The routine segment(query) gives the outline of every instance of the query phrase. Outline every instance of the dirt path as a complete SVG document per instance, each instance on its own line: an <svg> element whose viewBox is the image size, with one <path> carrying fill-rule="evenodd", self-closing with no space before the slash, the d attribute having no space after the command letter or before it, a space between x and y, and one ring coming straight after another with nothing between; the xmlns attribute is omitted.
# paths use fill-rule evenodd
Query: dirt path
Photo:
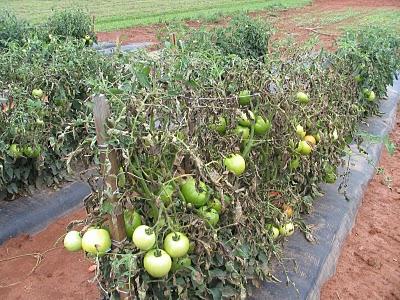
<svg viewBox="0 0 400 300"><path fill-rule="evenodd" d="M344 245L334 277L325 284L322 290L321 299L400 299L400 224L399 220L400 212L400 150L398 148L392 157L384 150L378 166L384 169L384 174L375 176L369 185L357 217L355 225ZM398 116L397 125L391 136L392 140L400 146L400 117Z"/></svg>
<svg viewBox="0 0 400 300"><path fill-rule="evenodd" d="M26 254L41 253L49 249L54 248L54 243L66 232L65 228L70 221L83 218L86 215L83 209L58 220L54 223L50 225L47 229L32 237L25 235L10 240L0 246L0 299L9 300L23 300L27 299L34 300L52 300L56 299L69 300L90 300L99 299L99 293L96 285L89 283L89 280L93 278L94 274L89 272L88 267L92 264L84 257L82 252L76 253L70 253L63 249L62 239L57 245L57 248L46 253L42 256L42 260L32 274L29 274L37 262L38 256L26 256ZM21 255L23 256L13 260L1 261ZM13 285L9 287L3 286Z"/></svg>

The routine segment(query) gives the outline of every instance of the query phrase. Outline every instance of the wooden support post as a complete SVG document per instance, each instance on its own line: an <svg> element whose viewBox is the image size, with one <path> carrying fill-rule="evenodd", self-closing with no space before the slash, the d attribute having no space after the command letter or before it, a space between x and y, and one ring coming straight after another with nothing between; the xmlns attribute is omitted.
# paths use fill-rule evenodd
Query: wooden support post
<svg viewBox="0 0 400 300"><path fill-rule="evenodd" d="M170 40L171 44L175 47L177 46L176 35L177 34L173 33L170 35Z"/></svg>
<svg viewBox="0 0 400 300"><path fill-rule="evenodd" d="M105 177L106 184L112 194L109 200L115 205L118 201L118 194L117 177L119 170L119 164L116 151L115 149L109 149L107 142L107 136L105 130L105 123L110 115L110 108L104 95L96 95L94 98L94 111L93 111L96 129L98 146L100 151L100 162L101 166L100 169L101 175ZM118 205L116 205L110 217L110 228L113 239L120 242L126 238L122 208L118 209ZM111 165L110 171L105 169L105 162L107 157Z"/></svg>

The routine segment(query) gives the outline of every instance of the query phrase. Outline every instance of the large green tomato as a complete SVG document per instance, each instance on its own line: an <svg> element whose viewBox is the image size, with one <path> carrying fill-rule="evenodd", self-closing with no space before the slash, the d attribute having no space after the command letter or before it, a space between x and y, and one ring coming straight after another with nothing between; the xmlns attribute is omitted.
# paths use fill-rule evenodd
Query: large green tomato
<svg viewBox="0 0 400 300"><path fill-rule="evenodd" d="M40 89L34 89L32 92L32 96L36 98L42 98L43 96L43 91Z"/></svg>
<svg viewBox="0 0 400 300"><path fill-rule="evenodd" d="M186 257L179 258L177 259L173 259L172 263L172 267L171 269L172 271L176 271L180 270L184 268L190 267L192 262L191 261L190 257L186 256Z"/></svg>
<svg viewBox="0 0 400 300"><path fill-rule="evenodd" d="M240 91L239 96L239 104L242 105L249 105L251 101L251 95L249 90L242 90L244 91Z"/></svg>
<svg viewBox="0 0 400 300"><path fill-rule="evenodd" d="M294 233L295 227L294 229L294 224L290 222L291 223L287 223L282 226L279 227L279 233L284 236L290 236Z"/></svg>
<svg viewBox="0 0 400 300"><path fill-rule="evenodd" d="M78 231L71 231L67 233L64 239L64 247L69 251L73 252L78 251L82 249L82 239Z"/></svg>
<svg viewBox="0 0 400 300"><path fill-rule="evenodd" d="M208 200L209 196L208 190L206 185L205 183L200 181L198 185L199 189L197 189L196 184L196 180L191 177L190 176L181 186L181 192L185 199L188 203L192 203L195 207L200 207L206 204Z"/></svg>
<svg viewBox="0 0 400 300"><path fill-rule="evenodd" d="M217 211L215 209L207 207L208 206L202 206L198 211L199 215L210 225L214 227L218 223L219 219L219 215Z"/></svg>
<svg viewBox="0 0 400 300"><path fill-rule="evenodd" d="M109 234L107 230L104 229L100 229L94 228L89 230L83 235L82 240L82 248L87 252L93 254L103 255L104 254L111 249L111 239Z"/></svg>
<svg viewBox="0 0 400 300"><path fill-rule="evenodd" d="M299 153L303 155L309 155L311 153L312 149L312 147L305 141L300 141L297 148L298 153Z"/></svg>
<svg viewBox="0 0 400 300"><path fill-rule="evenodd" d="M172 232L167 235L164 240L164 248L167 253L173 258L177 258L185 256L188 252L190 243L188 238L187 237L187 236L180 232Z"/></svg>
<svg viewBox="0 0 400 300"><path fill-rule="evenodd" d="M298 92L296 95L296 98L300 103L305 104L309 103L310 100L308 95L306 93L302 92Z"/></svg>
<svg viewBox="0 0 400 300"><path fill-rule="evenodd" d="M156 278L160 278L166 276L171 269L172 263L171 257L163 250L159 249L155 249L147 252L144 258L143 264L146 271L152 276Z"/></svg>
<svg viewBox="0 0 400 300"><path fill-rule="evenodd" d="M224 164L228 170L237 176L241 175L245 170L245 166L246 167L244 158L239 154L233 154L224 159Z"/></svg>
<svg viewBox="0 0 400 300"><path fill-rule="evenodd" d="M256 121L254 127L254 133L258 135L264 135L271 127L271 125L268 119L266 120L264 120L261 116L257 116Z"/></svg>
<svg viewBox="0 0 400 300"><path fill-rule="evenodd" d="M235 129L235 133L241 136L241 140L245 141L246 140L249 138L250 134L250 129L247 127L242 126L238 125L237 126Z"/></svg>
<svg viewBox="0 0 400 300"><path fill-rule="evenodd" d="M165 205L169 205L172 201L172 197L175 190L175 188L173 184L171 183L166 184L168 185L164 185L161 187L159 196L162 201L163 201Z"/></svg>
<svg viewBox="0 0 400 300"><path fill-rule="evenodd" d="M139 225L134 231L132 237L132 241L135 245L138 248L145 251L150 249L154 246L156 239L156 237L154 232L149 226L143 225Z"/></svg>
<svg viewBox="0 0 400 300"><path fill-rule="evenodd" d="M124 213L124 222L126 234L129 240L131 239L134 231L138 226L142 225L141 217L139 213L138 213L134 210L125 210Z"/></svg>

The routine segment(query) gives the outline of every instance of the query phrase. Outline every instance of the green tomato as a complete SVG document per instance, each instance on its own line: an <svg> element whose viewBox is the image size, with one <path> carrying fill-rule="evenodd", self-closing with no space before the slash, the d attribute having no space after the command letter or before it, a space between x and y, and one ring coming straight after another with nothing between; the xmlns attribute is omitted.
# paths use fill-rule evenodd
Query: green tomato
<svg viewBox="0 0 400 300"><path fill-rule="evenodd" d="M214 209L220 214L222 210L222 204L220 200L216 198L214 198L208 205L209 207Z"/></svg>
<svg viewBox="0 0 400 300"><path fill-rule="evenodd" d="M240 91L239 96L239 104L244 106L245 105L249 105L251 101L251 95L249 90L242 90L244 91Z"/></svg>
<svg viewBox="0 0 400 300"><path fill-rule="evenodd" d="M306 136L306 132L303 127L304 126L298 125L296 127L296 134L302 139Z"/></svg>
<svg viewBox="0 0 400 300"><path fill-rule="evenodd" d="M170 256L163 250L159 249L155 249L147 252L144 258L143 264L145 269L152 277L159 278L166 276L171 269L172 265L172 261Z"/></svg>
<svg viewBox="0 0 400 300"><path fill-rule="evenodd" d="M367 99L369 100L367 101L373 102L376 98L374 91L370 91Z"/></svg>
<svg viewBox="0 0 400 300"><path fill-rule="evenodd" d="M40 126L43 126L44 125L44 121L42 119L38 118L36 120L36 124Z"/></svg>
<svg viewBox="0 0 400 300"><path fill-rule="evenodd" d="M64 247L69 251L73 252L78 251L82 249L82 239L79 232L77 231L71 231L67 233L64 239Z"/></svg>
<svg viewBox="0 0 400 300"><path fill-rule="evenodd" d="M29 158L33 157L34 151L31 146L25 146L23 150L23 153L25 157Z"/></svg>
<svg viewBox="0 0 400 300"><path fill-rule="evenodd" d="M272 240L276 240L278 237L280 233L279 229L275 226L271 224L268 224L266 227L270 236L271 236Z"/></svg>
<svg viewBox="0 0 400 300"><path fill-rule="evenodd" d="M192 262L189 256L185 256L187 257L182 257L177 259L173 259L172 263L172 267L171 270L175 272L176 271L178 271L184 268L190 267L192 264Z"/></svg>
<svg viewBox="0 0 400 300"><path fill-rule="evenodd" d="M226 118L222 116L219 116L218 121L217 123L211 125L211 129L212 129L216 131L220 134L224 134L226 132L227 122Z"/></svg>
<svg viewBox="0 0 400 300"><path fill-rule="evenodd" d="M264 135L271 127L271 125L268 119L266 120L264 120L261 116L257 116L256 121L254 127L254 133L258 135Z"/></svg>
<svg viewBox="0 0 400 300"><path fill-rule="evenodd" d="M34 158L38 158L40 156L41 152L41 147L38 145L36 145L33 150L33 153L31 157Z"/></svg>
<svg viewBox="0 0 400 300"><path fill-rule="evenodd" d="M306 104L310 102L309 96L306 93L302 92L297 92L296 95L296 99L302 104Z"/></svg>
<svg viewBox="0 0 400 300"><path fill-rule="evenodd" d="M358 83L364 82L363 81L363 77L360 75L356 75L355 77L354 75L354 80Z"/></svg>
<svg viewBox="0 0 400 300"><path fill-rule="evenodd" d="M32 92L32 96L36 98L42 98L43 96L43 91L40 89L34 89Z"/></svg>
<svg viewBox="0 0 400 300"><path fill-rule="evenodd" d="M209 196L208 190L206 185L204 182L200 181L198 185L199 189L197 189L196 184L196 180L191 177L190 176L181 186L181 192L185 199L188 203L192 203L195 207L200 207L206 204L208 200Z"/></svg>
<svg viewBox="0 0 400 300"><path fill-rule="evenodd" d="M299 153L303 155L309 155L311 153L312 149L312 147L305 141L300 141L297 148L298 153Z"/></svg>
<svg viewBox="0 0 400 300"><path fill-rule="evenodd" d="M237 176L241 175L245 170L246 167L244 158L239 154L231 154L230 156L225 158L224 161L224 165L226 166L227 170L231 172Z"/></svg>
<svg viewBox="0 0 400 300"><path fill-rule="evenodd" d="M138 213L134 210L125 210L124 213L124 223L126 234L129 240L132 238L134 230L141 225L142 225L141 217L139 213Z"/></svg>
<svg viewBox="0 0 400 300"><path fill-rule="evenodd" d="M163 247L164 245L164 249L172 258L177 258L185 256L188 252L190 243L189 240L186 235L180 232L174 232L170 233L165 237Z"/></svg>
<svg viewBox="0 0 400 300"><path fill-rule="evenodd" d="M291 236L294 232L295 228L293 223L290 222L285 224L284 225L279 227L279 233L284 236Z"/></svg>
<svg viewBox="0 0 400 300"><path fill-rule="evenodd" d="M250 129L248 127L244 127L239 125L235 128L235 133L239 135L240 135L241 139L242 140L244 141L248 139L250 135Z"/></svg>
<svg viewBox="0 0 400 300"><path fill-rule="evenodd" d="M139 225L134 231L132 237L132 241L135 245L138 248L145 251L150 249L154 246L156 239L155 233L153 231L149 226L143 225Z"/></svg>
<svg viewBox="0 0 400 300"><path fill-rule="evenodd" d="M219 219L219 215L217 211L215 209L207 207L208 206L202 206L198 211L199 215L210 225L214 227L218 223Z"/></svg>
<svg viewBox="0 0 400 300"><path fill-rule="evenodd" d="M93 229L87 230L85 234L83 235L82 240L82 248L87 252L93 254L103 255L108 251L111 249L111 245L112 245L110 236L108 231L104 229L100 229L94 228Z"/></svg>
<svg viewBox="0 0 400 300"><path fill-rule="evenodd" d="M166 184L168 185L162 185L159 196L162 201L163 201L165 205L169 205L172 201L172 197L174 193L175 189L174 185L171 183Z"/></svg>
<svg viewBox="0 0 400 300"><path fill-rule="evenodd" d="M20 148L17 144L12 144L9 149L9 155L14 158L18 158L22 156L22 152Z"/></svg>
<svg viewBox="0 0 400 300"><path fill-rule="evenodd" d="M247 116L245 113L241 113L241 115L238 121L239 125L246 127L250 127L251 125L251 121Z"/></svg>

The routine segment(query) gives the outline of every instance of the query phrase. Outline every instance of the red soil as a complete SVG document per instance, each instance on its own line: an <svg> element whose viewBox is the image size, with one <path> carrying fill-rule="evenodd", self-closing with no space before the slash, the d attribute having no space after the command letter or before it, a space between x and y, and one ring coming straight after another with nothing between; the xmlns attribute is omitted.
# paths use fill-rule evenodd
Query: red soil
<svg viewBox="0 0 400 300"><path fill-rule="evenodd" d="M1 272L0 281L0 299L11 299L15 300L20 299L40 300L69 299L74 300L78 299L87 300L99 299L99 293L95 284L88 283L94 277L94 273L89 273L88 268L91 264L84 256L82 252L76 253L70 253L63 249L63 243L62 239L55 245L56 241L67 231L65 229L70 221L84 218L85 214L84 210L80 210L65 217L61 218L49 226L43 231L33 236L23 235L5 242L0 248L0 268ZM33 254L42 253L57 246L56 248L43 254L42 260L30 275L29 274L36 264L38 256L34 256ZM3 261L20 255L23 256L12 260ZM28 256L25 254L32 254Z"/></svg>

